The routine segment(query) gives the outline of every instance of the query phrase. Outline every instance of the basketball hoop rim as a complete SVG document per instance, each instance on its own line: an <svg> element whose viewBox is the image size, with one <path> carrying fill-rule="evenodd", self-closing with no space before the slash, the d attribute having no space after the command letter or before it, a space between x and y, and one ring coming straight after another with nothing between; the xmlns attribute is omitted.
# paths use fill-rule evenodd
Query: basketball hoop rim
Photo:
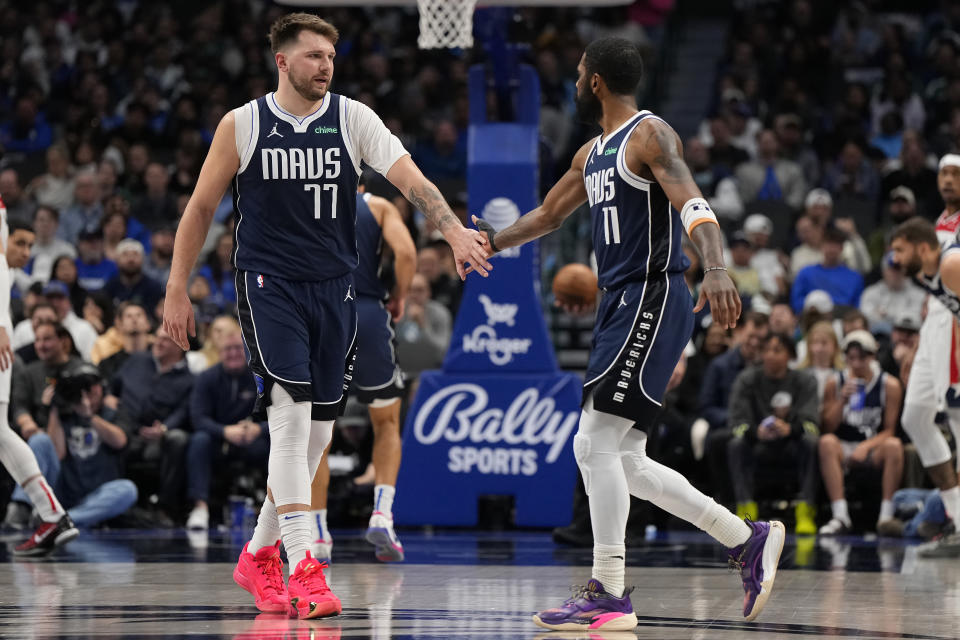
<svg viewBox="0 0 960 640"><path fill-rule="evenodd" d="M598 7L621 6L631 4L634 0L477 0L476 9L495 6L532 7ZM331 7L417 7L417 0L322 0L322 6L318 6L318 0L277 0L278 4L301 8L320 9Z"/></svg>

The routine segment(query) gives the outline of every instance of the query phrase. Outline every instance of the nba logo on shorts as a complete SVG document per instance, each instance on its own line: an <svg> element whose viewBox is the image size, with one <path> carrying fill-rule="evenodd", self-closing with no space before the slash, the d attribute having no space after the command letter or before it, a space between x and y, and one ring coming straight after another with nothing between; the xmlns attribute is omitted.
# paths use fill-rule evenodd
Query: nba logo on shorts
<svg viewBox="0 0 960 640"><path fill-rule="evenodd" d="M263 288L264 284L264 279L262 275L263 274L261 274L257 276L257 283L259 288Z"/></svg>

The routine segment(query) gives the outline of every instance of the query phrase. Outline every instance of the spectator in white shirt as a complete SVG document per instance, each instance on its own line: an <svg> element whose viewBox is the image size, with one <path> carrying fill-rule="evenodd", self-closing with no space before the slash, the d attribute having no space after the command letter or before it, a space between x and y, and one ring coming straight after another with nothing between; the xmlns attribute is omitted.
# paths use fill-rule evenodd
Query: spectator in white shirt
<svg viewBox="0 0 960 640"><path fill-rule="evenodd" d="M61 239L56 236L59 224L59 214L56 209L45 206L39 206L34 215L33 225L35 236L35 242L31 251L31 259L29 263L30 274L33 281L46 284L51 277L54 262L59 256L66 255L75 259L77 254L73 245Z"/></svg>
<svg viewBox="0 0 960 640"><path fill-rule="evenodd" d="M759 273L761 291L774 299L781 297L786 293L785 271L782 262L785 258L779 250L769 248L768 243L773 230L773 222L763 214L752 214L744 220L743 230L754 249L754 253L749 264Z"/></svg>
<svg viewBox="0 0 960 640"><path fill-rule="evenodd" d="M898 318L912 313L916 314L922 307L926 294L891 263L891 257L888 253L883 260L882 280L866 288L861 296L860 309L869 320L871 332L889 333L893 324Z"/></svg>

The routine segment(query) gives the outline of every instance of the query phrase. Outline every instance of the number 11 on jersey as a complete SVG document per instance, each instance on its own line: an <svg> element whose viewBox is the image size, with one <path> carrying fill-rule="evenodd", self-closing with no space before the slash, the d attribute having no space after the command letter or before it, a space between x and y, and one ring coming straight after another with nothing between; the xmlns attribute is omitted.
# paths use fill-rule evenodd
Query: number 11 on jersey
<svg viewBox="0 0 960 640"><path fill-rule="evenodd" d="M603 207L605 241L607 245L611 245L611 234L613 244L621 244L618 213L616 205L608 207Z"/></svg>
<svg viewBox="0 0 960 640"><path fill-rule="evenodd" d="M338 184L325 184L321 185L315 184L304 184L305 191L313 191L315 212L315 219L320 219L322 211L321 196L322 192L327 191L332 191L331 204L332 218L336 219L337 215Z"/></svg>

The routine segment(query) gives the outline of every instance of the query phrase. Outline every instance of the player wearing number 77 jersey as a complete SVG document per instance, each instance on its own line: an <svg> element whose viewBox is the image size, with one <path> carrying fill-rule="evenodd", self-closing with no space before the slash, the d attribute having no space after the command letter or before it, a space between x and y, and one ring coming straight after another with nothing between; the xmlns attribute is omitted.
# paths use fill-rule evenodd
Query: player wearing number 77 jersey
<svg viewBox="0 0 960 640"><path fill-rule="evenodd" d="M720 227L683 161L679 137L663 120L648 111L638 111L635 98L643 64L636 45L621 38L601 38L589 44L578 67L577 110L584 122L601 125L603 135L588 142L576 153L571 168L548 193L542 204L505 229L495 232L487 222L473 219L489 237L492 252L520 245L556 229L574 209L589 201L593 224L593 242L603 296L598 312L583 398L583 409L573 448L588 496L595 544L592 579L572 598L533 617L536 625L557 630L628 630L638 624L625 583L625 532L630 493L696 525L730 549L730 562L740 570L745 593L743 614L750 621L759 614L771 592L784 537L781 522L745 522L695 489L682 475L646 457L646 434L656 423L665 389L693 328L692 302L683 279L688 264L680 245L684 229L699 248L705 272L697 310L709 299L714 322L725 328L735 326L741 302L723 264Z"/></svg>
<svg viewBox="0 0 960 640"><path fill-rule="evenodd" d="M352 271L357 267L356 222L356 191L362 162L386 177L440 230L453 249L459 273L465 277L465 262L486 276L486 237L461 225L434 185L423 176L401 144L367 106L330 92L338 34L336 27L312 14L296 13L281 17L271 27L270 40L279 74L278 89L228 113L219 125L177 233L164 313L164 328L183 349L188 348L187 335L194 333L194 317L185 287L221 196L232 180L236 224L234 246L239 319L258 388L257 413L266 412L272 441L268 464L268 496L262 508L253 538L244 550L233 577L254 596L261 611L286 612L292 605L301 618L338 614L342 606L326 585L321 563L310 556L310 486L350 383L357 323ZM292 569L288 586L284 586L277 550L282 538Z"/></svg>

